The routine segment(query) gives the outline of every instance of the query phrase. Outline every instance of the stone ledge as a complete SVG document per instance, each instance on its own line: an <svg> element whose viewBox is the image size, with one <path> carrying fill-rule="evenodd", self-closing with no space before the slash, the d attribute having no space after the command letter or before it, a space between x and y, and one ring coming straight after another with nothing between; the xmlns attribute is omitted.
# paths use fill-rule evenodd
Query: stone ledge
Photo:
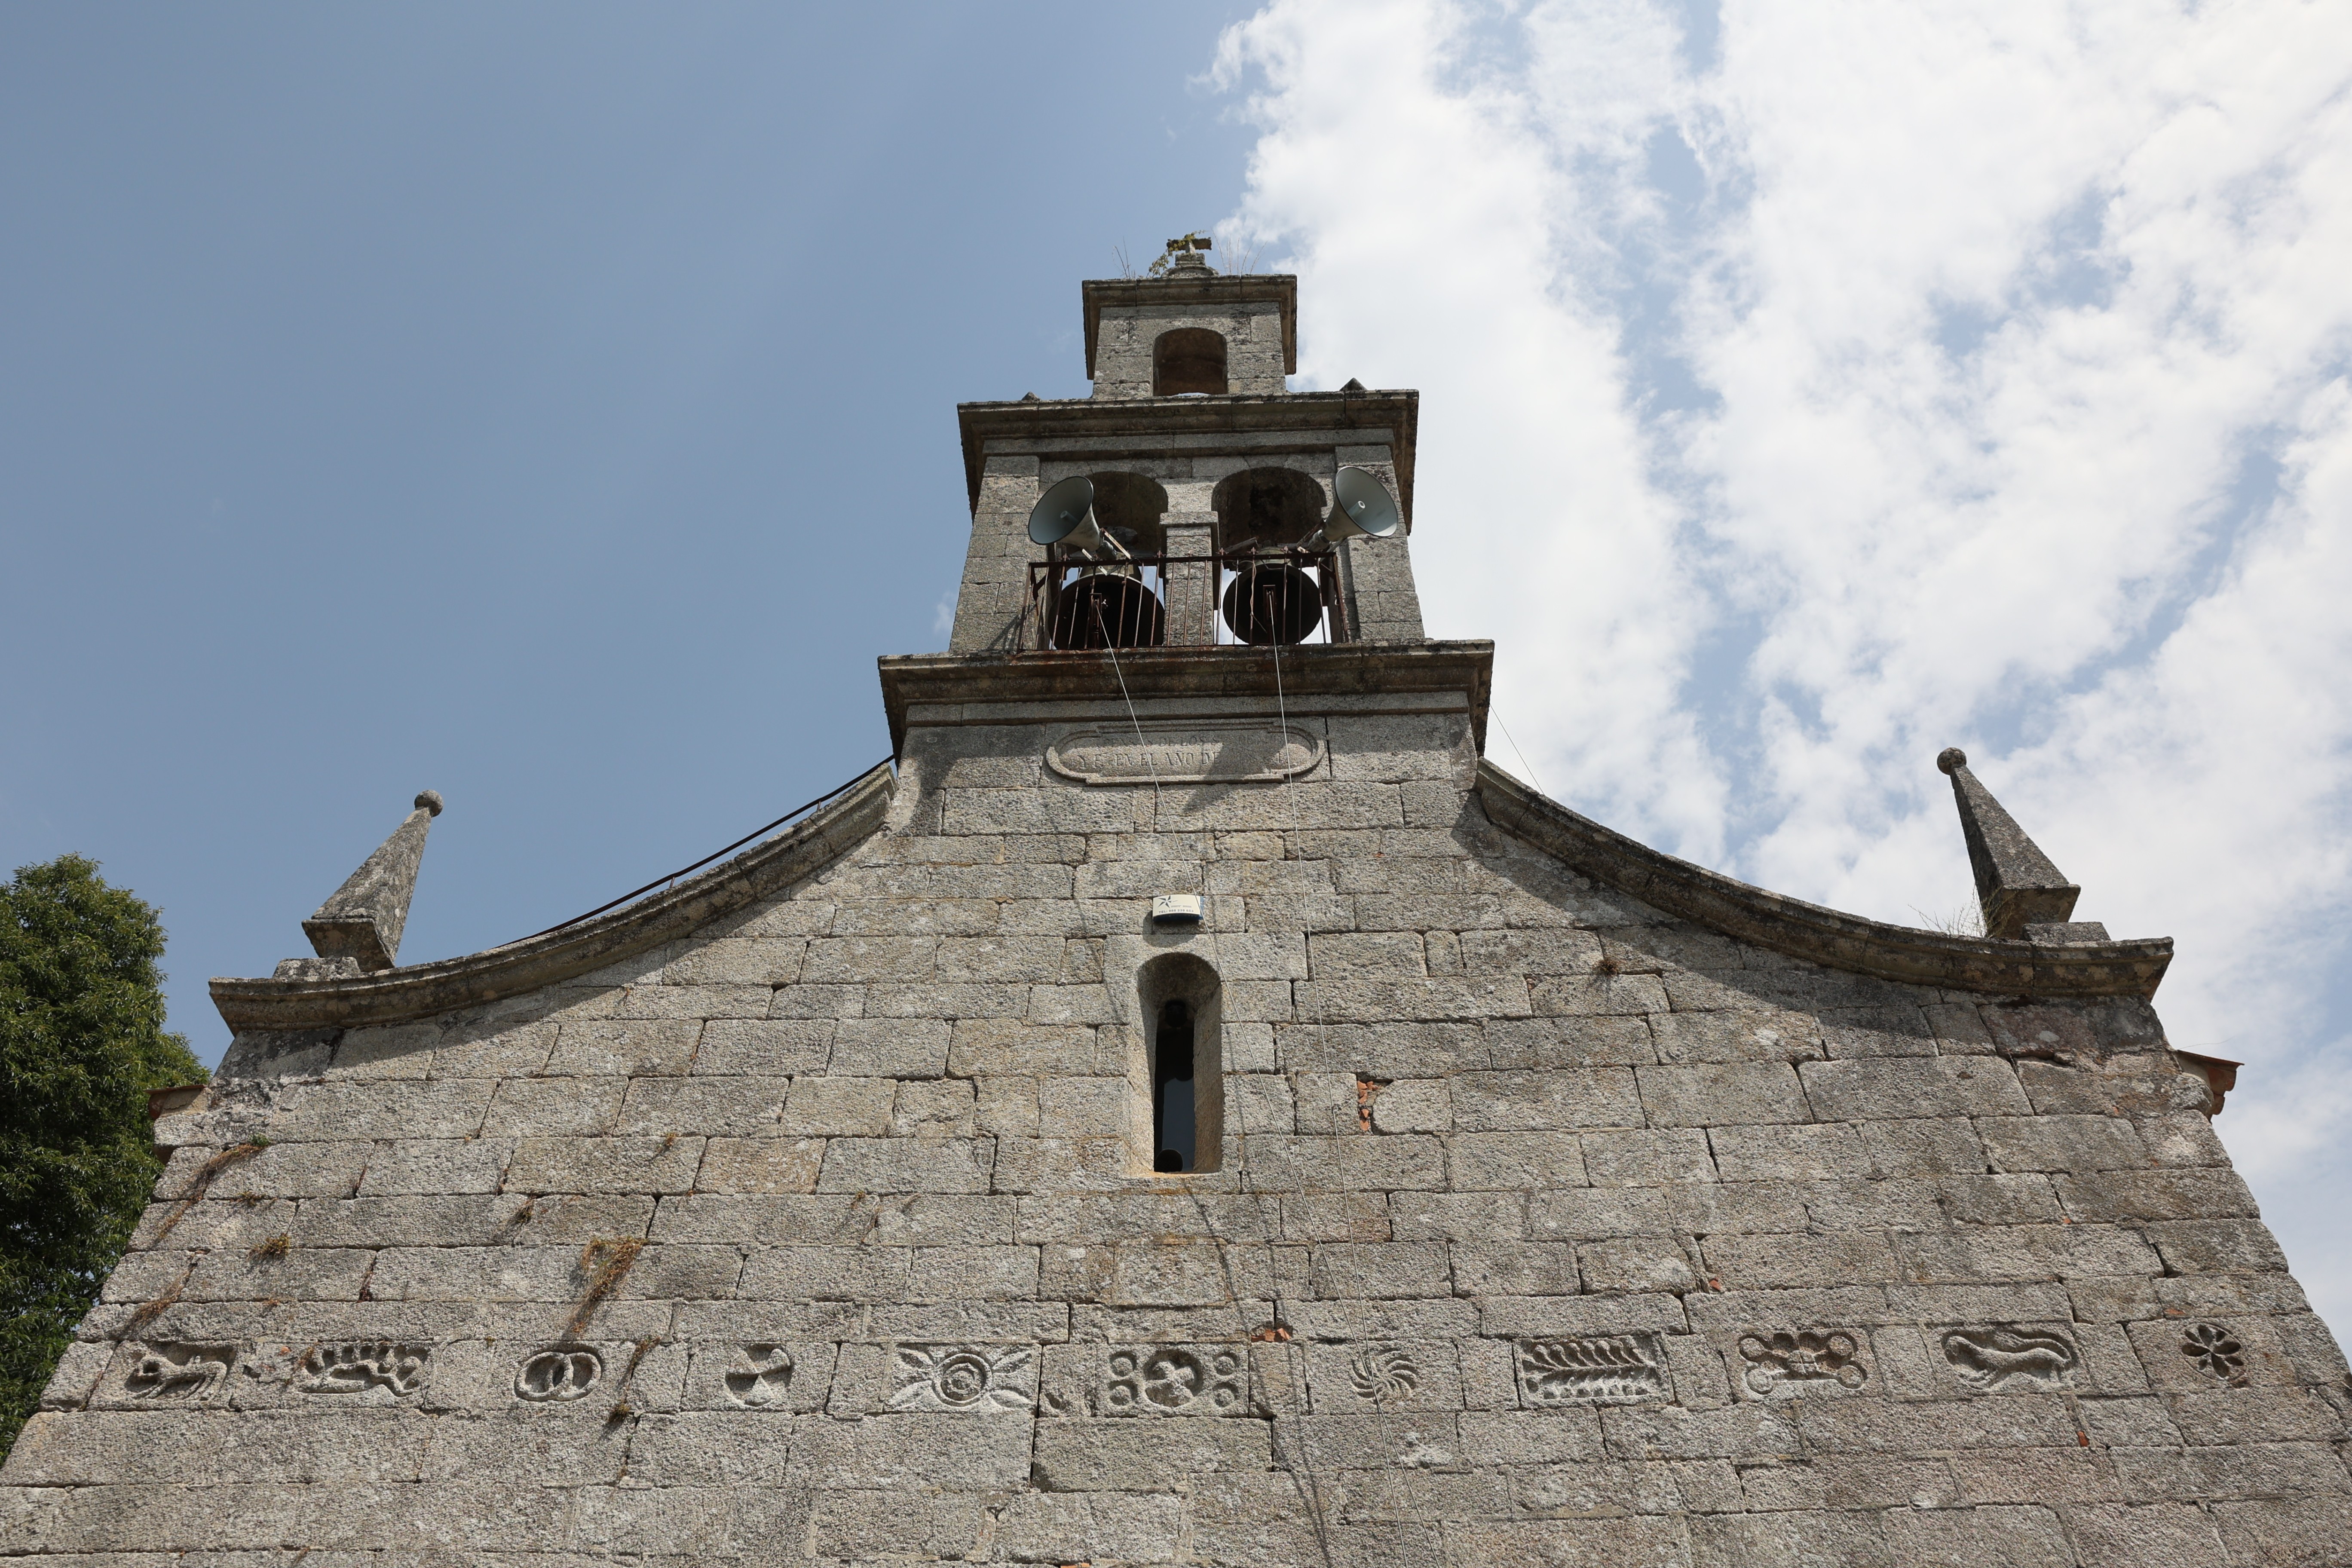
<svg viewBox="0 0 2352 1568"><path fill-rule="evenodd" d="M1231 395L1114 400L1072 399L966 403L957 405L971 507L978 508L986 448L992 442L1071 439L1091 442L1126 433L1150 438L1136 451L1164 450L1170 438L1191 433L1280 432L1329 437L1355 430L1380 430L1391 447L1404 530L1410 535L1412 521L1418 393L1412 390L1357 390L1353 391Z"/></svg>
<svg viewBox="0 0 2352 1568"><path fill-rule="evenodd" d="M689 933L715 919L803 879L880 829L898 784L887 764L867 774L846 793L780 835L657 894L591 920L476 953L345 980L214 978L209 986L216 1006L230 1028L278 1030L390 1023L430 1016L535 990L594 970Z"/></svg>
<svg viewBox="0 0 2352 1568"><path fill-rule="evenodd" d="M978 653L886 656L877 661L895 754L903 754L910 707L980 707L1067 700L1125 702L1132 699L1263 699L1271 715L1276 700L1360 695L1381 696L1438 691L1462 694L1467 700L1477 744L1484 748L1494 644L1486 640L1298 645L1282 650L1245 646L1144 648L1108 652Z"/></svg>
<svg viewBox="0 0 2352 1568"><path fill-rule="evenodd" d="M2174 944L2167 938L2042 946L2032 942L1955 936L1869 921L1762 889L1651 848L1557 804L1482 760L1475 786L1489 817L1505 831L1583 874L1669 913L1778 952L1832 968L1894 981L2034 998L2153 995L2167 970Z"/></svg>

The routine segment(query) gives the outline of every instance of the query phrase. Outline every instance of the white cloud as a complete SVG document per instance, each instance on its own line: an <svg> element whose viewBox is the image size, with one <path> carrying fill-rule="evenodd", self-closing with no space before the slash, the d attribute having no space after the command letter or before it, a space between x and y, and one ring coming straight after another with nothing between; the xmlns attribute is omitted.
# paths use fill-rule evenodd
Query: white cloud
<svg viewBox="0 0 2352 1568"><path fill-rule="evenodd" d="M1423 0L1279 0L1224 37L1216 70L1262 127L1244 204L1228 227L1293 253L1307 384L1417 384L1424 394L1415 558L1433 632L1498 638L1496 707L1552 793L1657 842L1796 894L1907 921L1965 896L1966 867L1935 751L1957 742L2118 934L2171 933L2181 947L2159 1001L2176 1040L2251 1063L2223 1123L2308 1286L2352 1325L2352 1226L2326 1188L2351 1123L2352 997L2329 991L2352 885L2350 549L2340 541L2352 503L2352 12L2275 0L2217 6L1986 0L1971 5L1727 5L1703 65L1678 14L1633 0L1495 10Z"/></svg>

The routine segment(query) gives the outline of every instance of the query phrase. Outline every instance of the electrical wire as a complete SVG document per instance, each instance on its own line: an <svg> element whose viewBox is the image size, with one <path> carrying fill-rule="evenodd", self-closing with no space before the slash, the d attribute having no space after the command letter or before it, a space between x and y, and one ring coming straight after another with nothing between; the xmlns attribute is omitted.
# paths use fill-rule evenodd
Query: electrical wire
<svg viewBox="0 0 2352 1568"><path fill-rule="evenodd" d="M846 782L709 855L691 864L600 906L522 940L533 940L576 924L626 903L652 890L665 887L767 834L851 789L874 771L870 766ZM894 758L886 756L877 766L888 764Z"/></svg>

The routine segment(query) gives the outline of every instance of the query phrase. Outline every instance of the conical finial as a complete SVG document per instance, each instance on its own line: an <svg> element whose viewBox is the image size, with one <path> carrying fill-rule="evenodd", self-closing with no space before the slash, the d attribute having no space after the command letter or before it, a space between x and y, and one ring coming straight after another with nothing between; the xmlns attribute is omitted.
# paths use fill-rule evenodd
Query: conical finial
<svg viewBox="0 0 2352 1568"><path fill-rule="evenodd" d="M2068 922L2081 889L2069 881L1969 769L1965 753L1957 747L1945 749L1937 758L1937 766L1951 778L1988 936L2010 941L2029 936L2028 926L2063 925Z"/></svg>
<svg viewBox="0 0 2352 1568"><path fill-rule="evenodd" d="M375 973L394 968L431 822L445 807L438 793L427 789L415 796L412 812L387 839L303 925L320 960L348 960L362 973ZM345 973L349 971L332 963L328 967Z"/></svg>

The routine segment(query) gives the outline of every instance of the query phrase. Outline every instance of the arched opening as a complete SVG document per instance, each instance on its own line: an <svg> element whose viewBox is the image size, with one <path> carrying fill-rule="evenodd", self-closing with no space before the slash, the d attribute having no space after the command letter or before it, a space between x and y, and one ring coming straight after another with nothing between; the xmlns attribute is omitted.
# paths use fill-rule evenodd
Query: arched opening
<svg viewBox="0 0 2352 1568"><path fill-rule="evenodd" d="M1099 544L1079 548L1067 541L1054 547L1039 587L1039 610L1050 646L1064 650L1162 646L1166 639L1164 571L1157 563L1136 561L1165 553L1162 519L1170 502L1164 487L1146 475L1123 471L1101 471L1085 476L1093 487L1091 517L1101 536Z"/></svg>
<svg viewBox="0 0 2352 1568"><path fill-rule="evenodd" d="M1161 333L1153 343L1154 395L1223 395L1227 391L1226 344L1223 335L1204 328L1176 328Z"/></svg>
<svg viewBox="0 0 2352 1568"><path fill-rule="evenodd" d="M1232 552L1253 547L1263 550L1295 548L1320 533L1325 519L1325 492L1322 484L1307 474L1287 467L1252 468L1228 476L1213 489L1211 504L1217 516L1217 544L1220 551Z"/></svg>
<svg viewBox="0 0 2352 1568"><path fill-rule="evenodd" d="M1140 473L1105 471L1087 475L1095 487L1094 511L1099 526L1131 554L1152 554L1164 552L1162 519L1170 505L1166 490L1159 482Z"/></svg>
<svg viewBox="0 0 2352 1568"><path fill-rule="evenodd" d="M1148 1101L1149 1135L1148 1147L1137 1151L1139 1173L1167 1174L1215 1171L1223 1165L1222 999L1220 980L1213 967L1190 953L1167 953L1149 961L1139 974L1138 998L1141 1013L1141 1053L1130 1076Z"/></svg>

